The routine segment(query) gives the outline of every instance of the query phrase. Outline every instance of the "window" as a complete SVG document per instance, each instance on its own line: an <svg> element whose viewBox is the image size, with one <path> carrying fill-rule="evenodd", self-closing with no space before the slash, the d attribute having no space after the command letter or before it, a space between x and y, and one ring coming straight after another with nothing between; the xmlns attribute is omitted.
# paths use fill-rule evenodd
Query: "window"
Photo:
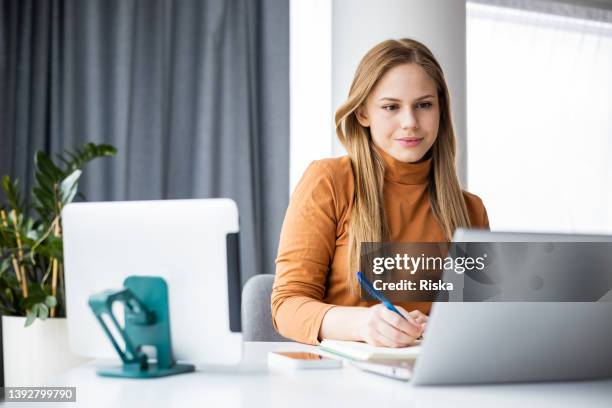
<svg viewBox="0 0 612 408"><path fill-rule="evenodd" d="M612 233L612 11L601 10L597 20L473 3L467 4L468 137L468 188L482 198L488 209L492 230L506 230Z"/></svg>

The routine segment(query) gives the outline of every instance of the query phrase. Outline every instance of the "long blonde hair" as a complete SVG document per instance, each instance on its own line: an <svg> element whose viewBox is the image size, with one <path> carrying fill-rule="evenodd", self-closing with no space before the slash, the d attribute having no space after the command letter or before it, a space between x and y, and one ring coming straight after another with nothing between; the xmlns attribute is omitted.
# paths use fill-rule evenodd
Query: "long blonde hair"
<svg viewBox="0 0 612 408"><path fill-rule="evenodd" d="M383 186L385 169L383 160L375 149L369 130L360 125L357 118L357 109L364 104L368 96L383 75L395 66L410 63L416 64L423 68L436 84L440 103L440 120L437 138L431 149L432 159L432 170L429 182L429 199L432 210L446 236L450 240L456 228L469 226L470 222L468 212L458 180L455 167L456 143L451 114L449 93L442 69L431 52L425 45L410 39L383 41L370 50L362 59L356 71L346 102L337 109L335 119L337 137L346 149L351 160L355 188L352 211L349 223L348 286L353 293L359 293L359 288L354 274L359 267L360 243L365 242L381 242L389 240L389 231L384 208Z"/></svg>

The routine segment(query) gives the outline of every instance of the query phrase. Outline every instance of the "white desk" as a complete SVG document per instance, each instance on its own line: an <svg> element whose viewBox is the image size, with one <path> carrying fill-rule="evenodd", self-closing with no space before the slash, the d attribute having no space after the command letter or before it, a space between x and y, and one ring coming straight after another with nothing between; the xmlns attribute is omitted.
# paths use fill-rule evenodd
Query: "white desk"
<svg viewBox="0 0 612 408"><path fill-rule="evenodd" d="M267 370L267 352L271 350L311 350L316 348L295 343L245 343L244 359L251 367L240 372L199 372L157 379L146 380L103 378L95 374L96 364L90 363L70 371L56 380L55 385L77 386L77 404L65 403L70 407L191 407L306 407L310 408L327 407L364 407L373 408L446 406L461 407L565 407L612 407L612 380L581 382L474 386L414 387L408 383L363 372L350 368L324 370L272 371ZM13 406L24 407L24 403L12 403Z"/></svg>

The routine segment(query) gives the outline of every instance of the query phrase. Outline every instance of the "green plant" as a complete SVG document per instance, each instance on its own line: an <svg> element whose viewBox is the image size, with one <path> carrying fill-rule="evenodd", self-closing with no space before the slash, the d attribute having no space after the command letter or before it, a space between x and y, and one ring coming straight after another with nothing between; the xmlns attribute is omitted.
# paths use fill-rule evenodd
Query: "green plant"
<svg viewBox="0 0 612 408"><path fill-rule="evenodd" d="M61 213L64 206L73 201L78 191L78 182L85 164L96 158L116 155L116 149L111 145L89 143L81 147L57 156L58 163L54 162L46 153L39 151L35 154L35 184L28 199L22 195L18 181L5 176L1 179L1 185L6 201L0 204L0 314L4 315L27 316L26 326L32 324L36 318L59 317L65 316L62 232Z"/></svg>

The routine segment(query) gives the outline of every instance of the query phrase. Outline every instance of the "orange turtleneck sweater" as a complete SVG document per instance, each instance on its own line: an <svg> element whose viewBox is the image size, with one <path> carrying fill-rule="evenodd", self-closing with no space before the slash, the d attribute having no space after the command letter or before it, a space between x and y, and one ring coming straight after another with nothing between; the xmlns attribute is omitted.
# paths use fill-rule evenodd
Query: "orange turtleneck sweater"
<svg viewBox="0 0 612 408"><path fill-rule="evenodd" d="M314 161L309 166L292 195L282 228L276 265L276 274L271 300L273 322L276 329L283 336L302 343L318 344L318 335L322 320L327 311L336 305L349 306L369 306L374 303L362 301L347 289L348 236L348 221L351 213L354 190L354 180L349 156ZM386 166L384 189L385 210L392 242L447 242L446 238L431 209L428 197L428 178L431 167L431 158L418 163L402 163L379 149ZM464 191L464 197L473 228L489 228L486 210L480 198ZM429 313L431 302L398 303L408 310L418 309L425 313Z"/></svg>

